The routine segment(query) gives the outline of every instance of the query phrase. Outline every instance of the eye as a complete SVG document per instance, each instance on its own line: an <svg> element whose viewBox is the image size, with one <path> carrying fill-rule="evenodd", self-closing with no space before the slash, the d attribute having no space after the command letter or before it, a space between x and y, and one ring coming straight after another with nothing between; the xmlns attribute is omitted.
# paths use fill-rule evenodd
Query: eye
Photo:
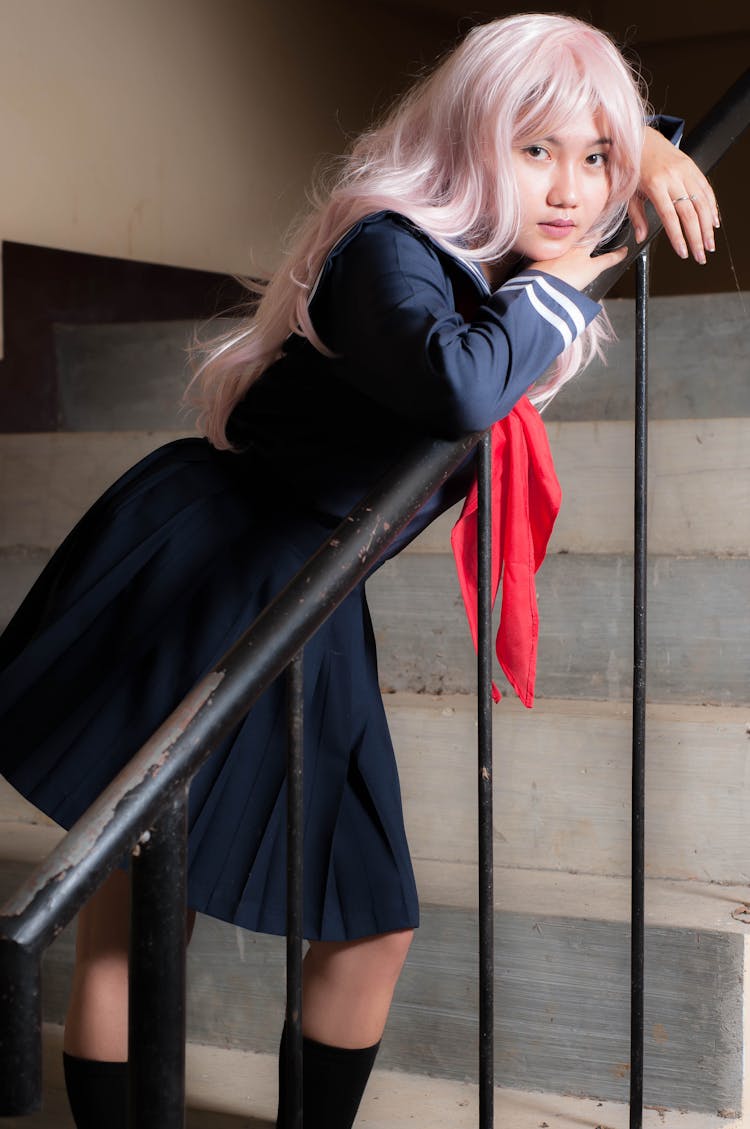
<svg viewBox="0 0 750 1129"><path fill-rule="evenodd" d="M530 145L524 147L522 151L530 156L533 160L543 160L550 157L549 150L540 145Z"/></svg>
<svg viewBox="0 0 750 1129"><path fill-rule="evenodd" d="M608 164L609 158L608 154L603 152L596 152L588 155L585 159L585 163L590 167L604 167Z"/></svg>

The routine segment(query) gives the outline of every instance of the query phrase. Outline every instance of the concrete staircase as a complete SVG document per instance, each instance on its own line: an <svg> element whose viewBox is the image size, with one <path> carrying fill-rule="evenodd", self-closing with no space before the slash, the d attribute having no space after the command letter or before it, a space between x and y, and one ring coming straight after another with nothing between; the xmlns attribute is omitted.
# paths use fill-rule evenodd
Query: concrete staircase
<svg viewBox="0 0 750 1129"><path fill-rule="evenodd" d="M610 368L591 372L556 401L548 413L549 431L565 498L550 554L538 578L541 630L537 707L529 713L508 697L494 712L496 808L497 1063L499 1123L513 1128L627 1125L628 1059L629 823L632 440L627 390L632 385L631 302L610 303L623 344L610 354ZM750 400L740 298L728 296L654 299L652 316L647 873L646 1123L691 1128L750 1123L745 1080L750 853L746 847L750 558ZM381 677L400 763L406 813L423 907L422 925L398 990L377 1073L359 1122L364 1126L475 1125L476 942L473 657L447 544L447 516L373 579L368 587L379 644ZM148 396L148 380L128 381L117 357L158 379L154 329L114 337L99 326L65 339L68 432L0 437L0 609L4 621L72 522L118 472L174 433L162 401ZM189 1127L260 1126L273 1122L276 1043L283 1004L283 950L280 942L201 917L189 954ZM4 785L0 803L0 891L9 890L60 834ZM49 950L45 973L48 1068L45 1115L8 1124L65 1126L57 1055L72 955L70 929ZM94 406L89 377L101 360Z"/></svg>
<svg viewBox="0 0 750 1129"><path fill-rule="evenodd" d="M273 1129L275 1122L277 1061L271 1055L188 1044L186 1129ZM413 1129L424 1126L433 1129L476 1129L479 1120L475 1084L378 1069L371 1079L358 1116L357 1129ZM562 1095L515 1090L506 1087L495 1090L495 1124L516 1129L571 1129L585 1126L594 1129L626 1129L629 1123L628 1107L619 1103ZM45 1030L45 1110L26 1118L2 1119L7 1129L75 1129L67 1107L61 1068L62 1029L48 1024ZM744 1123L731 1118L649 1107L644 1112L643 1129L732 1129Z"/></svg>

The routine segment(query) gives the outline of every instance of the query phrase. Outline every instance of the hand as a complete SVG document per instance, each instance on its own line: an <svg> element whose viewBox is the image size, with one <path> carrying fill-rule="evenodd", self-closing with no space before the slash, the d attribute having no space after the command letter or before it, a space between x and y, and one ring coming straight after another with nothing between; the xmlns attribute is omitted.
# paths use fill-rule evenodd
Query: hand
<svg viewBox="0 0 750 1129"><path fill-rule="evenodd" d="M589 244L588 246L580 245L572 248L553 260L528 262L527 267L531 269L537 269L566 282L581 292L603 272L616 266L624 260L628 249L624 246L592 258L591 253L595 246Z"/></svg>
<svg viewBox="0 0 750 1129"><path fill-rule="evenodd" d="M638 192L631 200L628 210L637 242L643 242L648 232L648 228L643 199L649 199L655 208L673 247L680 257L687 259L689 252L698 263L706 263L706 252L715 250L714 229L719 227L719 216L715 196L707 179L688 156L682 153L657 131L646 127Z"/></svg>

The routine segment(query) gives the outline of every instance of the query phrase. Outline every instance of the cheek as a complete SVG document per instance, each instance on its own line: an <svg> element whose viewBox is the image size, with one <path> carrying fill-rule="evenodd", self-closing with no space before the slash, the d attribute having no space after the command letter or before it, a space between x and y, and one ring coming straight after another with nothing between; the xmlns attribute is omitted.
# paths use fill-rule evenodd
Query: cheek
<svg viewBox="0 0 750 1129"><path fill-rule="evenodd" d="M598 194L598 211L600 215L603 212L607 206L611 195L611 183L608 176L604 178Z"/></svg>
<svg viewBox="0 0 750 1129"><path fill-rule="evenodd" d="M610 197L610 193L609 182L594 187L588 197L588 209L589 213L588 218L589 226L595 224L607 207Z"/></svg>
<svg viewBox="0 0 750 1129"><path fill-rule="evenodd" d="M516 172L516 181L518 189L522 222L532 218L536 218L540 206L546 198L548 189L542 175L535 175L526 168L521 172Z"/></svg>

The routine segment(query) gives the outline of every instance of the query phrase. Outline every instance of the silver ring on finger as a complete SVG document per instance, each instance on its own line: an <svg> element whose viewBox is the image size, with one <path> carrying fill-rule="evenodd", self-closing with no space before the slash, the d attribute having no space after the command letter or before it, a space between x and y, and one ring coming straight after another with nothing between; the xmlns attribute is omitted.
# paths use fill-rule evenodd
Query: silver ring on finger
<svg viewBox="0 0 750 1129"><path fill-rule="evenodd" d="M693 199L694 198L686 194L672 200L673 206L681 202Z"/></svg>

